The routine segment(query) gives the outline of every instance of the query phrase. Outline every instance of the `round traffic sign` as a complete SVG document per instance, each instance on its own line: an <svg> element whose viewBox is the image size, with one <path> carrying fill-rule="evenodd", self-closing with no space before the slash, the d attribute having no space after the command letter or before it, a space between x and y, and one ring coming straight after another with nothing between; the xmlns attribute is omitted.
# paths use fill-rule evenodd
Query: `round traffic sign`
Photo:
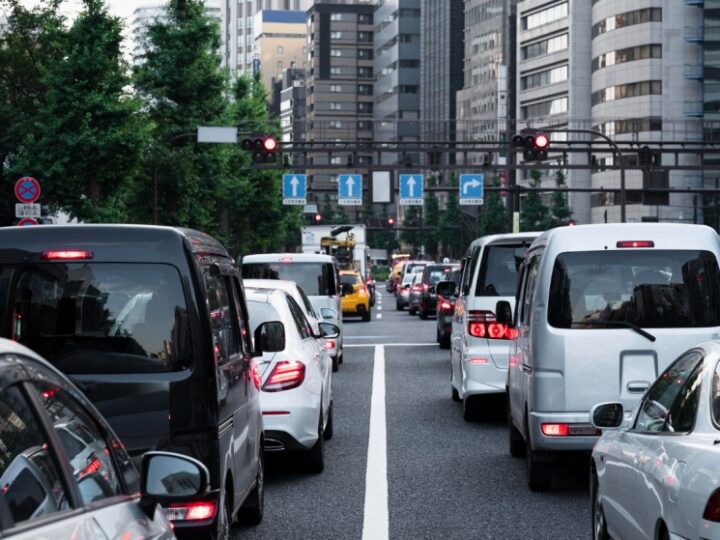
<svg viewBox="0 0 720 540"><path fill-rule="evenodd" d="M35 179L31 177L23 177L18 180L15 185L15 194L18 200L22 203L33 203L37 201L40 196L41 190L39 182Z"/></svg>
<svg viewBox="0 0 720 540"><path fill-rule="evenodd" d="M37 225L39 224L37 220L35 218L25 217L20 220L17 225L20 226L26 226Z"/></svg>

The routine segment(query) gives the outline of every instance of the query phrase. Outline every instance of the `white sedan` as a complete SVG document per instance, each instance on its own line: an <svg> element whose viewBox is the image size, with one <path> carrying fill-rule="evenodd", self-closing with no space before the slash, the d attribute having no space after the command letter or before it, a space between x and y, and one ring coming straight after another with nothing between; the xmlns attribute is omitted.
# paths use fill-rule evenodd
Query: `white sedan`
<svg viewBox="0 0 720 540"><path fill-rule="evenodd" d="M303 453L308 470L318 474L324 470L324 441L332 438L333 428L331 375L332 363L323 345L323 340L315 337L307 319L297 302L285 290L271 290L247 290L247 297L250 323L252 332L265 321L282 321L285 331L285 348L280 352L263 354L258 363L261 380L260 402L263 416L264 430L264 448L266 452L286 451ZM319 329L331 336L338 330L336 326L323 322Z"/></svg>
<svg viewBox="0 0 720 540"><path fill-rule="evenodd" d="M679 357L651 386L633 412L626 417L621 403L608 403L595 406L591 414L594 426L604 430L593 451L591 463L591 491L593 518L593 534L595 539L720 539L720 342L708 342L688 351Z"/></svg>

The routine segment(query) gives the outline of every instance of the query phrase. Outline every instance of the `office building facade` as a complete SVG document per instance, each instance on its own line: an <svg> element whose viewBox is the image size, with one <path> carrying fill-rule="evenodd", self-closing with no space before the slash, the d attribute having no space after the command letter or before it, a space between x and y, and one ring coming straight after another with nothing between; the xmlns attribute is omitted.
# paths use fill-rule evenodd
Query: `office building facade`
<svg viewBox="0 0 720 540"><path fill-rule="evenodd" d="M279 80L285 69L291 66L302 66L307 52L307 20L305 11L279 10L262 10L257 14L253 25L254 33L254 54L259 61L259 67L264 87L268 94L272 93L273 80Z"/></svg>

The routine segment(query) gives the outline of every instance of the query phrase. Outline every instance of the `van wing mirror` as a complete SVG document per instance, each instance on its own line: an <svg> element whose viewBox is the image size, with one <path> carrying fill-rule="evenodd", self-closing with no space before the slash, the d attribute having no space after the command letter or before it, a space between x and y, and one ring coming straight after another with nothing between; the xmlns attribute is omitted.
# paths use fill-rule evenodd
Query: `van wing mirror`
<svg viewBox="0 0 720 540"><path fill-rule="evenodd" d="M622 426L624 419L624 409L621 403L612 402L595 405L591 410L590 416L593 426L599 429L616 429Z"/></svg>
<svg viewBox="0 0 720 540"><path fill-rule="evenodd" d="M505 300L501 300L497 302L495 312L496 321L501 324L510 326L513 322L513 313L511 304Z"/></svg>
<svg viewBox="0 0 720 540"><path fill-rule="evenodd" d="M258 326L254 333L255 349L256 356L266 352L279 352L285 349L285 331L283 323L279 321L269 321Z"/></svg>
<svg viewBox="0 0 720 540"><path fill-rule="evenodd" d="M446 297L454 296L455 291L456 287L455 282L446 280L438 282L435 286L435 292L439 295Z"/></svg>

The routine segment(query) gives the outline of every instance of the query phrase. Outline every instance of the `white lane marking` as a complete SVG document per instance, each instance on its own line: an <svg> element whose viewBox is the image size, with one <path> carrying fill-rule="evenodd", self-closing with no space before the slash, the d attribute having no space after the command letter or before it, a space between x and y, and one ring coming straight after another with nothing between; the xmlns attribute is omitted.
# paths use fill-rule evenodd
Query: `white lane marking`
<svg viewBox="0 0 720 540"><path fill-rule="evenodd" d="M370 344L365 344L359 343L357 344L343 344L343 348L363 348L379 346L388 347L438 347L437 343L392 343Z"/></svg>
<svg viewBox="0 0 720 540"><path fill-rule="evenodd" d="M368 450L366 477L363 531L362 540L387 540L389 536L387 461L385 382L385 352L383 346L375 346L374 359Z"/></svg>
<svg viewBox="0 0 720 540"><path fill-rule="evenodd" d="M376 320L378 320L382 319L382 315L381 313L377 313L376 318Z"/></svg>
<svg viewBox="0 0 720 540"><path fill-rule="evenodd" d="M382 306L378 305L377 308L378 311L381 311L382 310Z"/></svg>

